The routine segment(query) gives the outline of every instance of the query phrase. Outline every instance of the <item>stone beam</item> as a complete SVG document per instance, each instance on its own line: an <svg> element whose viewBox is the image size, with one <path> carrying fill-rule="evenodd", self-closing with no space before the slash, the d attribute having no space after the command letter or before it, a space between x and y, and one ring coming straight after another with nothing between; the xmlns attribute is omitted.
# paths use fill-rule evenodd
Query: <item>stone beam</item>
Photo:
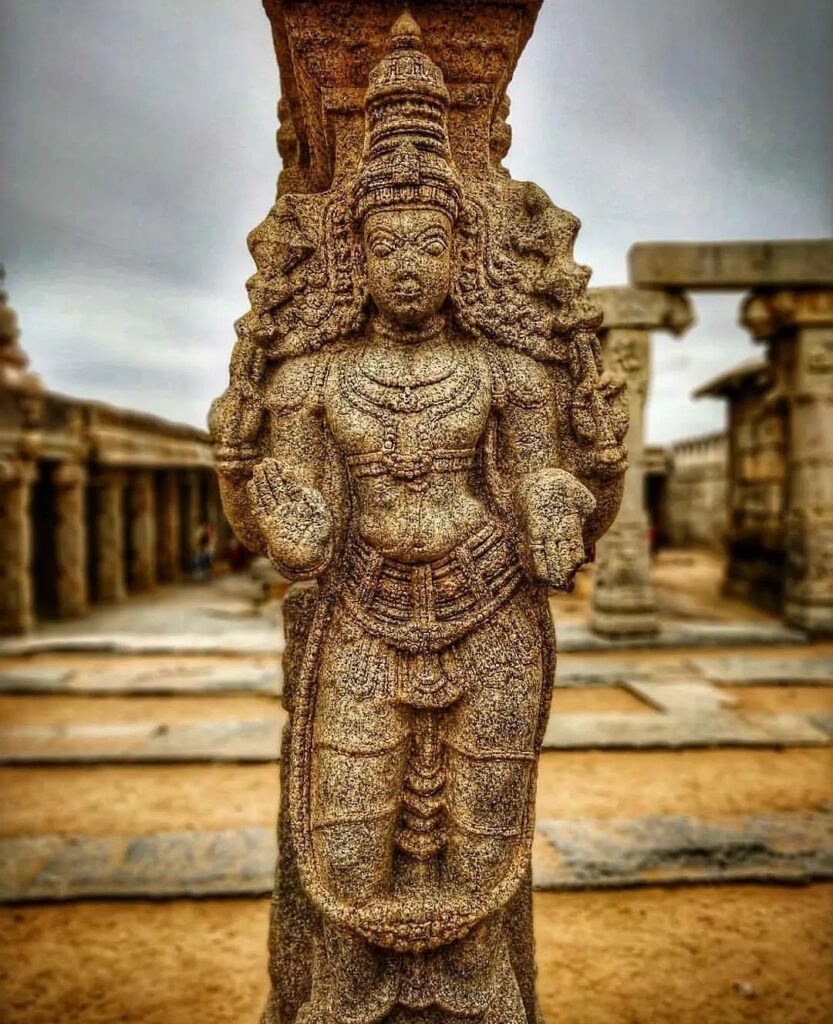
<svg viewBox="0 0 833 1024"><path fill-rule="evenodd" d="M833 239L703 243L640 243L632 247L629 254L630 281L635 287L704 290L744 290L749 288L790 287L833 287Z"/></svg>
<svg viewBox="0 0 833 1024"><path fill-rule="evenodd" d="M695 317L689 299L683 294L660 289L646 289L623 286L590 289L588 293L590 298L602 308L604 316L603 330L620 328L668 331L675 335L681 335L695 323Z"/></svg>

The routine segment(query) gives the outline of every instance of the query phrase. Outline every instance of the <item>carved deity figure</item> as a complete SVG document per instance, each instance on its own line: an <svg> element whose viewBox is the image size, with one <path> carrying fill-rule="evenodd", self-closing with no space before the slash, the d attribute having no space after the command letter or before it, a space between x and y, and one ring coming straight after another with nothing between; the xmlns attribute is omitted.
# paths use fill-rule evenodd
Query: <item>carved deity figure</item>
<svg viewBox="0 0 833 1024"><path fill-rule="evenodd" d="M290 715L283 750L280 866L272 930L273 994L263 1018L266 1024L372 1024L383 1021L518 1023L538 1020L534 994L530 880L537 761L549 707L555 658L547 589L567 589L614 516L621 494L627 416L620 383L603 375L595 331L601 317L585 296L589 271L571 258L578 222L532 185L512 181L496 161L487 177L463 181L452 159L447 123L449 99L441 71L423 52L419 27L406 12L391 30L388 53L372 71L365 100L365 145L357 166L323 194L285 193L249 241L258 271L248 284L253 309L239 323L229 388L211 411L225 509L238 535L291 579L317 581L288 604L285 699Z"/></svg>

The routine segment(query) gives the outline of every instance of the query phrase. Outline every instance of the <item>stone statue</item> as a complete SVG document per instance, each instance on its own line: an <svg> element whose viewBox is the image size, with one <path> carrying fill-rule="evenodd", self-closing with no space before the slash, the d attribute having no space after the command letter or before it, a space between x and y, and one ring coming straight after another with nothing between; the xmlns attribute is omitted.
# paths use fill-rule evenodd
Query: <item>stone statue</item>
<svg viewBox="0 0 833 1024"><path fill-rule="evenodd" d="M211 411L225 509L239 537L291 579L318 581L286 599L285 698L290 715L283 751L279 866L271 937L273 990L263 1024L470 1020L492 1024L536 1021L530 878L537 759L549 708L555 656L547 588L566 589L615 515L621 493L627 413L621 384L603 374L595 333L601 317L585 296L589 271L571 258L578 221L553 205L537 186L512 181L500 166L501 144L487 178L463 180L452 159L447 122L449 97L440 68L423 52L420 28L406 11L391 28L387 55L373 68L365 97L365 144L352 170L323 193L285 193L249 240L257 271L249 283L252 310L239 322L229 388Z"/></svg>

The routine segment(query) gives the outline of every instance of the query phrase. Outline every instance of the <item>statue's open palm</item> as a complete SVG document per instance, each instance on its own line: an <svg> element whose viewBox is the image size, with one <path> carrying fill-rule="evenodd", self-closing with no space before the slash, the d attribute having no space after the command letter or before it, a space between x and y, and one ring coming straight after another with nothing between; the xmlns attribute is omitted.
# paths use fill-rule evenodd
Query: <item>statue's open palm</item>
<svg viewBox="0 0 833 1024"><path fill-rule="evenodd" d="M314 487L296 484L287 478L276 459L264 459L255 468L249 486L249 495L256 513L261 530L266 538L271 558L282 568L301 574L322 568L328 562L332 549L333 519L321 493Z"/></svg>

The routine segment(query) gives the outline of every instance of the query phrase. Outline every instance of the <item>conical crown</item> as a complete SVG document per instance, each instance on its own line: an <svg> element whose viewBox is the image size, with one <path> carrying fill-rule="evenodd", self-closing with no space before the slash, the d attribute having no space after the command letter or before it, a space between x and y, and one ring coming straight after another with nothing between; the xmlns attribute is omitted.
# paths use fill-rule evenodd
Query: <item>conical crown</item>
<svg viewBox="0 0 833 1024"><path fill-rule="evenodd" d="M360 222L375 208L407 205L437 207L455 221L462 201L461 185L452 161L447 124L449 97L440 68L421 50L422 38L419 26L406 9L393 25L389 38L388 53L371 71L365 99L365 142L361 168L353 189L354 214Z"/></svg>

